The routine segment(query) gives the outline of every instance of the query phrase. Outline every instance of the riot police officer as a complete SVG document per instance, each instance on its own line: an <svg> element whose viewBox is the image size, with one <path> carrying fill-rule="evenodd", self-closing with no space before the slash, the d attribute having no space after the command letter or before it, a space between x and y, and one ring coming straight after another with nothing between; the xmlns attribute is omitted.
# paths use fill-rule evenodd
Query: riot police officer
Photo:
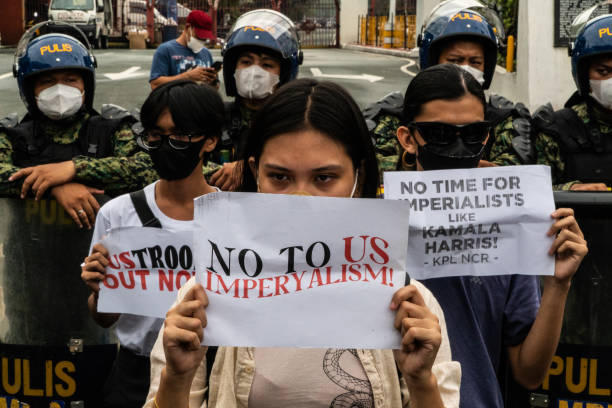
<svg viewBox="0 0 612 408"><path fill-rule="evenodd" d="M534 124L539 132L535 141L538 163L550 165L554 183L559 184L559 188L569 190L607 190L612 184L612 35L610 34L612 25L612 15L608 14L590 19L599 7L595 6L585 11L574 20L571 32L575 34L575 41L570 46L572 73L577 90L566 103L563 109L556 111L548 104L538 109L534 115Z"/></svg>
<svg viewBox="0 0 612 408"><path fill-rule="evenodd" d="M17 78L20 94L28 112L20 122L4 120L0 125L0 194L20 196L24 198L30 194L39 199L48 191L59 202L78 225L92 228L99 205L93 194L104 192L111 196L143 187L158 178L147 155L139 150L130 127L135 120L126 112L119 109L104 109L102 116L93 109L96 61L82 32L72 25L44 22L33 27L24 34L19 43L15 56L14 74ZM58 29L73 35L57 33Z"/></svg>
<svg viewBox="0 0 612 408"><path fill-rule="evenodd" d="M276 11L265 9L260 9L248 12L238 18L228 35L223 51L223 73L226 95L235 98L233 102L226 103L226 127L221 142L211 160L218 162L228 162L210 178L211 183L224 190L233 189L238 179L239 169L235 171L238 162L234 161L238 156L253 116L271 94L281 85L296 78L303 58L296 27L288 17Z"/></svg>
<svg viewBox="0 0 612 408"><path fill-rule="evenodd" d="M497 60L498 50L504 37L504 29L496 13L475 0L446 0L436 7L425 22L418 40L420 68L424 69L442 63L452 63L458 65L471 74L485 90L489 88L493 78ZM530 163L535 160L530 136L531 130L529 110L522 104L514 104L500 95L492 95L487 104L486 119L492 125L493 133L486 146L481 165L487 165L487 161L500 165L512 165ZM401 93L397 92L389 95L384 99L366 107L364 114L376 143L378 160L382 170L413 169L415 164L414 156L405 153L397 143L396 132L401 123L401 107L404 101Z"/></svg>

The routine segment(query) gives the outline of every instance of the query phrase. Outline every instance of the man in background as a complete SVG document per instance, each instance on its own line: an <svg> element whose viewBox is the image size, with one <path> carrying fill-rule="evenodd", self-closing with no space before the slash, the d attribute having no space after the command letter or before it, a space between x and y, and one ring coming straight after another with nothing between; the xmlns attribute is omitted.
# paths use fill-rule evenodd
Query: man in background
<svg viewBox="0 0 612 408"><path fill-rule="evenodd" d="M212 67L214 58L205 46L215 40L212 30L212 19L208 14L200 10L193 10L188 15L185 28L178 39L165 42L159 46L154 54L149 81L152 89L174 80L183 79L212 84L217 80L216 70Z"/></svg>

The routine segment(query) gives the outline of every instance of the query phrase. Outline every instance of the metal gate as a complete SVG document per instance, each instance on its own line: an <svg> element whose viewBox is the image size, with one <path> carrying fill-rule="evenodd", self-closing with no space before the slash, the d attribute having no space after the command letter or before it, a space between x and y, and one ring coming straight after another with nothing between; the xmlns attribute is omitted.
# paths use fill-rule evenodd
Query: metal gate
<svg viewBox="0 0 612 408"><path fill-rule="evenodd" d="M25 24L27 29L38 22L47 20L48 14L49 0L26 0L24 4L25 5L24 9Z"/></svg>
<svg viewBox="0 0 612 408"><path fill-rule="evenodd" d="M216 12L216 21L217 37L224 39L234 23L240 15L252 10L262 8L269 8L283 13L293 20L300 36L302 47L309 48L336 47L338 43L339 29L339 0L219 0ZM210 0L177 0L179 33L184 25L186 16L191 10L198 9L211 13ZM157 10L161 11L160 16L164 15L163 8L158 5ZM163 4L163 0L157 0L157 4ZM158 19L156 14L156 30ZM137 0L123 0L127 1L139 1Z"/></svg>
<svg viewBox="0 0 612 408"><path fill-rule="evenodd" d="M303 48L314 48L337 47L339 43L339 0L313 0L309 1L299 0L284 0L280 10L294 21L297 27L301 42Z"/></svg>

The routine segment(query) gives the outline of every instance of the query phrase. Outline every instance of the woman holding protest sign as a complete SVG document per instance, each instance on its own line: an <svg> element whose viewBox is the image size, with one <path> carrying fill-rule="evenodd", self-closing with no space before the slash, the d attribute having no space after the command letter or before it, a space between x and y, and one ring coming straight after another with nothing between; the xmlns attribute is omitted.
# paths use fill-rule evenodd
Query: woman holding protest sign
<svg viewBox="0 0 612 408"><path fill-rule="evenodd" d="M181 406L235 407L239 406L264 407L324 407L357 404L361 406L388 406L457 407L460 367L451 359L444 318L434 297L416 281L396 291L388 307L395 312L395 328L402 334L401 350L358 350L219 347L213 361L206 361L210 354L200 344L205 333L207 297L204 288L192 279L180 292L178 301L168 313L165 324L151 354L151 387L146 406L159 408ZM373 146L361 113L347 92L335 84L303 79L285 85L272 95L255 119L245 149L243 165L252 171L243 173L242 191L342 197L374 197L378 184L378 172ZM327 371L325 363L330 354L343 355L342 366Z"/></svg>
<svg viewBox="0 0 612 408"><path fill-rule="evenodd" d="M104 328L114 324L121 346L110 377L105 387L103 407L134 407L143 405L149 385L149 354L162 323L162 319L124 314L104 314L97 311L98 292L105 275L105 267L109 265L109 255L107 250L100 242L108 231L114 228L147 226L161 228L171 231L184 231L193 229L193 198L219 190L207 184L202 171L208 153L213 150L220 136L223 119L223 103L216 90L207 85L199 85L191 81L174 81L156 88L142 105L141 119L144 130L138 137L139 145L150 154L154 167L161 179L137 192L115 198L102 207L97 216L90 255L86 257L82 266L82 279L93 290L88 300L88 306L93 319Z"/></svg>
<svg viewBox="0 0 612 408"><path fill-rule="evenodd" d="M554 276L544 276L542 297L536 276L515 275L441 278L422 281L441 303L449 323L449 334L453 356L462 363L461 407L504 407L497 377L500 370L501 352L505 351L515 379L527 389L537 388L546 374L559 340L565 303L572 279L587 251L586 241L573 215L573 209L558 209L551 214L552 224L547 235L556 237L548 253L556 258ZM482 88L472 76L455 65L443 64L424 70L415 77L407 88L403 110L404 123L397 131L397 138L405 151L416 156L417 170L439 170L477 167L489 135L490 125L484 121L486 102Z"/></svg>

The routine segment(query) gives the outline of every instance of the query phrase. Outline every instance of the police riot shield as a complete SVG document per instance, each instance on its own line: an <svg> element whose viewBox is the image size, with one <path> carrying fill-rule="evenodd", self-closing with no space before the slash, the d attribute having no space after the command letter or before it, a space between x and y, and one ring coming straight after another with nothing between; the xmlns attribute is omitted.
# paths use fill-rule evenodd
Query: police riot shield
<svg viewBox="0 0 612 408"><path fill-rule="evenodd" d="M599 408L612 406L612 325L609 320L612 315L612 263L610 258L612 247L610 237L612 233L612 193L600 192L555 192L556 208L567 207L575 209L575 215L588 243L589 251L573 279L566 305L560 342L547 376L539 390L529 392L520 388L507 376L506 406L514 408L537 407Z"/></svg>
<svg viewBox="0 0 612 408"><path fill-rule="evenodd" d="M80 278L80 264L89 251L91 231L79 229L54 199L43 199L36 201L32 199L0 198L0 300L0 351L2 378L0 385L0 406L12 406L12 398L27 403L32 407L65 406L95 407L100 399L99 395L113 361L117 348L108 331L99 327L89 316L87 302L90 291ZM101 205L104 200L98 196Z"/></svg>

